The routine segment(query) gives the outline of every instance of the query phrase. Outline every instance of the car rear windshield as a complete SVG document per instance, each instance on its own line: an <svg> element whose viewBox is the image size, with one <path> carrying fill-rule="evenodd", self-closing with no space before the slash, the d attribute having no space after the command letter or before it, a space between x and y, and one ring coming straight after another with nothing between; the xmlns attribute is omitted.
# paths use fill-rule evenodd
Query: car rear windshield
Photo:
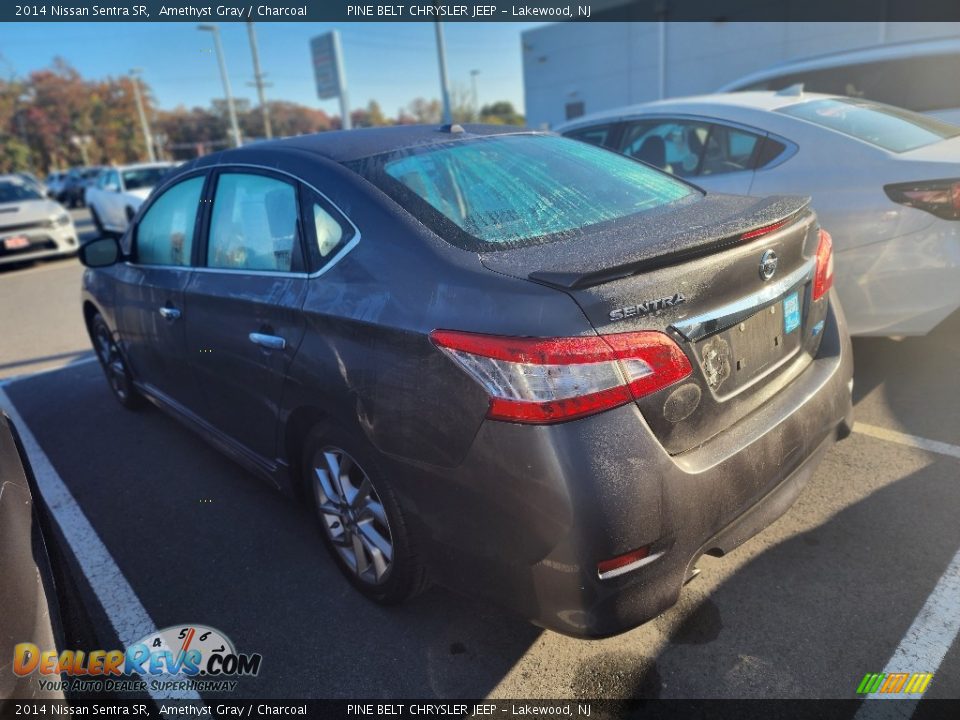
<svg viewBox="0 0 960 720"><path fill-rule="evenodd" d="M170 171L170 167L149 167L126 170L122 172L123 183L126 190L134 190L154 187Z"/></svg>
<svg viewBox="0 0 960 720"><path fill-rule="evenodd" d="M554 135L524 134L476 138L387 154L349 164L352 168L372 181L414 216L451 243L472 250L494 250L583 235L624 218L654 209L699 194L693 187L634 160L579 142Z"/></svg>
<svg viewBox="0 0 960 720"><path fill-rule="evenodd" d="M952 125L906 110L865 100L830 98L803 103L781 108L779 112L799 118L856 138L893 152L900 153L929 145L944 139L960 135L960 127Z"/></svg>
<svg viewBox="0 0 960 720"><path fill-rule="evenodd" d="M0 181L0 204L14 202L43 199L39 192L34 188L18 180L16 181Z"/></svg>

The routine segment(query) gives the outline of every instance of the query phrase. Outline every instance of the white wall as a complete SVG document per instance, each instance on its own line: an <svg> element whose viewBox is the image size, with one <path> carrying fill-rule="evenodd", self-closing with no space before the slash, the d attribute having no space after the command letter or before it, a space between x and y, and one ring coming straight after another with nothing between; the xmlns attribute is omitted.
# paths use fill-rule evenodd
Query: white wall
<svg viewBox="0 0 960 720"><path fill-rule="evenodd" d="M658 23L554 23L522 33L525 103L528 123L533 126L556 125L564 121L567 102L584 101L586 113L657 99L659 84L659 32ZM678 22L665 24L666 53L665 84L667 97L711 92L726 83L783 61L892 42L960 36L960 23L819 23L785 22L753 23Z"/></svg>

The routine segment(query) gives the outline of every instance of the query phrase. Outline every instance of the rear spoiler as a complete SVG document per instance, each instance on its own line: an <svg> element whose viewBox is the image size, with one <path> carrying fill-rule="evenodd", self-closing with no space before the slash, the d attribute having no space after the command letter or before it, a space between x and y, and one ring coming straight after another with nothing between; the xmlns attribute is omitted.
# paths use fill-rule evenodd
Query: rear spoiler
<svg viewBox="0 0 960 720"><path fill-rule="evenodd" d="M700 257L712 254L743 242L747 242L790 225L809 214L810 198L777 196L761 200L744 212L707 225L676 223L686 229L678 233L664 236L652 249L648 243L637 242L635 252L624 254L623 260L599 269L556 268L530 272L527 277L532 281L564 290L581 289L601 284L639 273L679 264Z"/></svg>

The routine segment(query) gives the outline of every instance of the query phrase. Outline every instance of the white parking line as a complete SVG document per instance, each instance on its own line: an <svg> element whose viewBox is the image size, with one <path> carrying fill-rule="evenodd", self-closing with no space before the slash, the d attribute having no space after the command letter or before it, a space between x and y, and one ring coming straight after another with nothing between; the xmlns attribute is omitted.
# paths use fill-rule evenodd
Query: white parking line
<svg viewBox="0 0 960 720"><path fill-rule="evenodd" d="M932 686L937 682L937 672L947 653L960 633L960 550L955 555L883 670L885 674L898 673L933 673ZM880 718L910 718L919 703L920 695L888 694L875 693L867 696L870 700L861 705L854 720L876 720ZM874 702L878 699L893 699L914 698L908 702L898 702L891 706L886 703Z"/></svg>
<svg viewBox="0 0 960 720"><path fill-rule="evenodd" d="M98 359L93 350L78 352L78 356L87 352L92 353L87 357L80 357L67 363L44 369L24 374L4 378L0 378L0 389L4 386L18 381L53 372L60 371L66 368L70 368L97 361Z"/></svg>
<svg viewBox="0 0 960 720"><path fill-rule="evenodd" d="M853 429L854 432L887 441L935 453L960 459L960 446L950 444L903 433L867 424L856 422Z"/></svg>
<svg viewBox="0 0 960 720"><path fill-rule="evenodd" d="M149 634L156 632L157 628L93 527L39 445L5 391L0 386L0 408L8 414L15 424L32 467L41 493L111 624L123 647L128 647ZM175 699L200 700L196 691L154 690L147 682L148 693L155 700Z"/></svg>

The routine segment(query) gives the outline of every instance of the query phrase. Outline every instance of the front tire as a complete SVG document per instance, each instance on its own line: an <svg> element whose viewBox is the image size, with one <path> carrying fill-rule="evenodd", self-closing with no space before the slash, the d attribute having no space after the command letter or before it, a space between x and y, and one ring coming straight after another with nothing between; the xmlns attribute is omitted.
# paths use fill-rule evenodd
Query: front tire
<svg viewBox="0 0 960 720"><path fill-rule="evenodd" d="M121 405L130 410L134 410L143 406L145 400L134 387L132 376L107 324L99 313L92 318L90 331L96 353L105 374L112 393Z"/></svg>
<svg viewBox="0 0 960 720"><path fill-rule="evenodd" d="M425 566L420 556L409 524L393 490L378 461L375 450L368 441L354 438L324 424L313 429L304 443L301 465L304 483L318 519L325 544L338 567L356 589L372 601L387 605L400 603L422 592L428 585Z"/></svg>

